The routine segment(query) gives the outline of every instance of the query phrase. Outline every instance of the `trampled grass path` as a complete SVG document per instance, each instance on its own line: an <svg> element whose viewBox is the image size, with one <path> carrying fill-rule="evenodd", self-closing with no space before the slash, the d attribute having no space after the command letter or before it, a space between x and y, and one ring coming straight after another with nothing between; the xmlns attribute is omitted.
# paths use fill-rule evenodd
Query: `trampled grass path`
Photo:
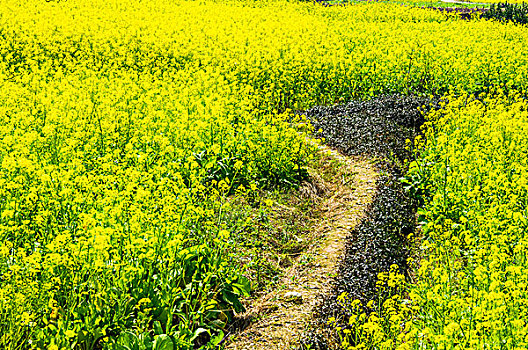
<svg viewBox="0 0 528 350"><path fill-rule="evenodd" d="M360 221L373 199L375 192L378 173L372 162L364 158L355 158L345 157L336 151L327 149L330 157L338 160L341 165L338 175L320 185L326 187L328 194L321 201L322 218L314 227L322 238L317 245L312 247L308 255L310 259L306 261L299 259L286 271L278 288L260 298L252 303L251 307L242 318L252 320L245 329L231 336L226 349L239 350L253 350L298 349L300 342L300 336L306 330L314 316L314 312L322 299L329 291L336 275L338 266L344 253L347 236Z"/></svg>

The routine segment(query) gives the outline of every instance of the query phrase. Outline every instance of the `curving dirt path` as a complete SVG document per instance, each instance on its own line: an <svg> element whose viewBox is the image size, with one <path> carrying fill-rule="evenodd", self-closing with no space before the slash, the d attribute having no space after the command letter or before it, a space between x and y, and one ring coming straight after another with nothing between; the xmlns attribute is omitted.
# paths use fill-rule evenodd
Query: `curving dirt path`
<svg viewBox="0 0 528 350"><path fill-rule="evenodd" d="M370 160L358 157L345 157L336 151L325 148L331 158L335 159L341 164L339 174L330 181L322 184L330 195L325 197L322 204L323 218L314 228L322 238L319 245L314 247L306 256L310 259L300 259L287 270L277 289L253 302L251 308L240 318L253 320L246 329L232 337L226 348L234 350L253 350L298 349L300 344L299 335L306 330L312 319L314 309L330 289L340 261L344 253L346 237L360 221L373 199L379 174Z"/></svg>

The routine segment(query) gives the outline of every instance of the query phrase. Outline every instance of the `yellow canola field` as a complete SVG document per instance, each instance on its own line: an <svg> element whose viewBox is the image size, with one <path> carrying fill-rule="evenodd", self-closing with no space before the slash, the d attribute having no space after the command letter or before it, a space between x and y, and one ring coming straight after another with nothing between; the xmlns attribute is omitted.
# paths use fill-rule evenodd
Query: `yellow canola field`
<svg viewBox="0 0 528 350"><path fill-rule="evenodd" d="M404 344L401 348L419 348L421 344L430 343L434 349L468 348L475 349L525 349L528 345L527 303L528 267L526 248L528 244L527 227L528 164L527 159L528 105L525 98L514 96L489 96L478 102L466 96L452 99L443 112L432 113L427 135L428 139L423 157L412 170L421 174L430 187L430 198L423 209L424 218L427 223L423 227L424 239L421 245L424 256L417 273L417 283L410 288L410 296L418 312L408 336L411 344ZM432 165L426 170L424 166L428 162Z"/></svg>
<svg viewBox="0 0 528 350"><path fill-rule="evenodd" d="M388 273L380 273L378 285L382 295L390 296L367 304L371 311L368 315L358 305L358 301L351 302L352 317L347 321L351 328L341 331L343 348L348 350L365 349L526 349L528 345L528 292L527 226L528 162L526 157L528 145L528 106L526 98L515 94L505 95L498 93L477 100L471 96L450 97L441 110L430 112L426 126L426 141L422 140L418 159L412 163L408 177L425 201L418 214L421 227L416 237L408 237L416 242L415 259L409 260L414 272L410 284L395 265Z"/></svg>
<svg viewBox="0 0 528 350"><path fill-rule="evenodd" d="M141 345L147 349L187 349L201 342L220 342L222 331L250 287L237 265L236 250L230 247L233 233L252 221L230 216L225 196L235 193L251 197L258 187L295 186L305 175L305 166L316 150L305 142L306 123L290 111L388 92L442 93L451 90L486 91L495 86L527 90L526 31L521 27L481 21L466 22L431 11L384 4L362 4L346 7L328 7L285 1L187 1L71 0L58 2L5 0L0 5L0 347L4 349L42 348L123 349Z"/></svg>

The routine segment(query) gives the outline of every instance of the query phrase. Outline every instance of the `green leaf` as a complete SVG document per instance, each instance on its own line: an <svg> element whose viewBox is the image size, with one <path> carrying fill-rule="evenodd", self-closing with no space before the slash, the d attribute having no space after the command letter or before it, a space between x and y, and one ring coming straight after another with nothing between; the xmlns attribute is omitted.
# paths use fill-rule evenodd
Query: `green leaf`
<svg viewBox="0 0 528 350"><path fill-rule="evenodd" d="M224 337L224 333L221 329L218 334L216 336L212 337L209 343L210 345L215 346L219 344L222 340Z"/></svg>
<svg viewBox="0 0 528 350"><path fill-rule="evenodd" d="M237 283L233 283L233 287L235 287L240 291L243 296L248 297L250 296L251 286L249 280L242 276L240 276L237 281Z"/></svg>
<svg viewBox="0 0 528 350"><path fill-rule="evenodd" d="M135 334L128 332L123 332L119 337L117 341L117 344L116 349L119 350L139 350L139 341Z"/></svg>
<svg viewBox="0 0 528 350"><path fill-rule="evenodd" d="M244 290L249 294L251 291L251 282L247 278L243 276L239 276L237 282L244 286Z"/></svg>
<svg viewBox="0 0 528 350"><path fill-rule="evenodd" d="M164 332L162 328L161 323L159 321L155 321L153 325L154 333L155 335L159 335L164 334Z"/></svg>
<svg viewBox="0 0 528 350"><path fill-rule="evenodd" d="M208 333L210 332L206 329L202 328L197 328L199 329L196 329L192 338L191 337L191 341L193 341L197 338L203 333Z"/></svg>
<svg viewBox="0 0 528 350"><path fill-rule="evenodd" d="M232 292L225 290L222 293L223 300L225 301L233 307L234 311L239 312L245 311L243 306L239 300L238 295L237 295Z"/></svg>
<svg viewBox="0 0 528 350"><path fill-rule="evenodd" d="M153 349L153 343L151 340L151 336L145 333L143 333L139 335L140 349L141 350L149 350Z"/></svg>
<svg viewBox="0 0 528 350"><path fill-rule="evenodd" d="M152 350L175 350L174 348L174 344L170 336L169 336L165 334L161 334L161 335L156 336L153 344Z"/></svg>
<svg viewBox="0 0 528 350"><path fill-rule="evenodd" d="M216 319L216 320L211 321L209 325L213 328L218 329L222 329L226 327L227 322L220 319ZM225 317L226 321L227 320L228 318L227 314Z"/></svg>

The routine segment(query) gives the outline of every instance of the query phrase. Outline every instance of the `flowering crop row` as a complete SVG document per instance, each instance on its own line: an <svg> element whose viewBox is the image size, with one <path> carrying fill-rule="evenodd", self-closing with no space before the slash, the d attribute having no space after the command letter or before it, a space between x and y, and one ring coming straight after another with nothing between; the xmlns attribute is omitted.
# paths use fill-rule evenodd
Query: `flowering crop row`
<svg viewBox="0 0 528 350"><path fill-rule="evenodd" d="M229 232L239 223L223 220L229 205L224 199L229 194L247 195L261 186L295 186L301 179L315 147L305 142L304 121L287 111L380 93L415 91L437 93L451 90L486 91L494 86L525 91L528 85L527 53L521 49L528 34L520 27L484 21L466 22L436 12L382 4L329 8L291 2L79 0L53 2L4 0L0 7L0 347L4 349L46 348L113 349L183 349L221 340L215 336L241 307L239 298L248 292L249 284L239 271Z"/></svg>
<svg viewBox="0 0 528 350"><path fill-rule="evenodd" d="M417 283L411 287L411 299L420 310L408 336L418 348L456 348L520 349L528 346L527 299L526 287L528 262L526 252L528 162L525 156L527 149L528 114L526 102L521 99L491 96L481 101L461 97L450 102L446 109L431 116L431 124L427 133L428 138L423 158L411 172L423 177L431 192L422 213L426 223L423 228L423 258L418 273Z"/></svg>
<svg viewBox="0 0 528 350"><path fill-rule="evenodd" d="M404 292L404 279L395 268L390 274L381 275L379 287L389 298L369 305L375 312L364 313L355 302L350 306L355 312L350 319L351 330L345 330L343 341L347 349L525 349L528 345L527 271L528 263L526 253L528 220L527 205L528 163L526 157L528 141L528 103L520 97L490 95L480 100L465 96L451 99L442 109L432 112L426 125L426 139L420 158L411 164L409 175L410 183L425 201L424 207L420 210L421 234L417 241L419 263L416 267L413 283L407 284Z"/></svg>

